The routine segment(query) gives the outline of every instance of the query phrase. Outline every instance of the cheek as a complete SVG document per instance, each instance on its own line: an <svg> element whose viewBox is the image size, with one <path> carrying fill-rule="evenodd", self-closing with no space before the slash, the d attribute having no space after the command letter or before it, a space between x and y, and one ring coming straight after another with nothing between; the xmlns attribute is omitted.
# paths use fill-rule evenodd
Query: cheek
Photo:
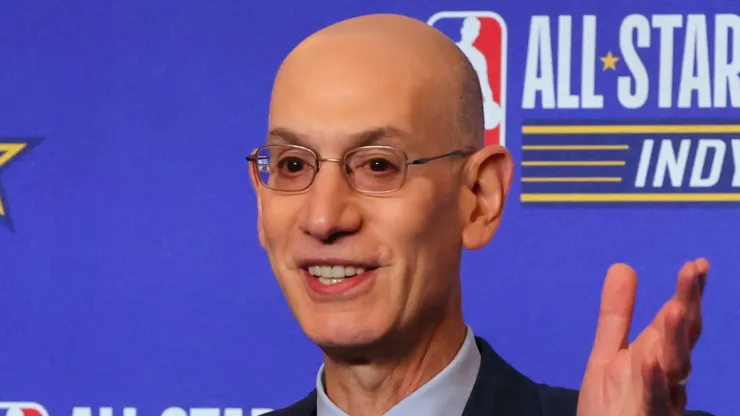
<svg viewBox="0 0 740 416"><path fill-rule="evenodd" d="M378 230L381 239L392 249L395 260L402 260L411 275L429 272L434 267L443 266L452 259L459 257L461 234L458 220L457 200L445 195L436 194L432 189L394 200L380 201L375 211L378 224L383 224Z"/></svg>
<svg viewBox="0 0 740 416"><path fill-rule="evenodd" d="M279 195L265 195L261 202L260 230L262 242L275 277L281 289L291 305L299 303L299 298L306 294L301 293L301 286L289 282L295 281L293 272L286 267L286 258L289 254L291 239L296 226L296 220L301 202L296 200L295 196L287 197Z"/></svg>
<svg viewBox="0 0 740 416"><path fill-rule="evenodd" d="M422 315L430 313L430 308L448 307L450 298L456 293L453 287L456 275L459 271L460 249L460 236L456 200L429 191L403 199L397 204L386 204L376 211L385 231L384 241L392 248L395 266L393 281L385 288L384 301L393 304L389 309L400 308L398 318L405 322L416 321Z"/></svg>
<svg viewBox="0 0 740 416"><path fill-rule="evenodd" d="M393 253L399 255L407 256L409 250L414 250L418 248L417 244L421 241L428 232L429 215L430 211L424 204L419 204L415 202L409 202L405 200L399 200L379 204L375 214L373 215L380 226L376 230L380 235L381 241L385 242L392 247L394 252L401 251L405 253Z"/></svg>
<svg viewBox="0 0 740 416"><path fill-rule="evenodd" d="M260 229L265 247L269 251L277 250L284 246L297 216L298 212L297 208L300 204L281 201L280 197L272 196L263 198L261 205L261 210Z"/></svg>
<svg viewBox="0 0 740 416"><path fill-rule="evenodd" d="M438 236L449 236L457 230L457 217L456 206L453 200L442 195L435 195L431 189L413 198L405 198L393 207L389 207L382 210L385 214L386 220L389 225L389 232L398 236L415 244L420 244L419 248L430 245L434 245L439 241L429 241L429 239Z"/></svg>

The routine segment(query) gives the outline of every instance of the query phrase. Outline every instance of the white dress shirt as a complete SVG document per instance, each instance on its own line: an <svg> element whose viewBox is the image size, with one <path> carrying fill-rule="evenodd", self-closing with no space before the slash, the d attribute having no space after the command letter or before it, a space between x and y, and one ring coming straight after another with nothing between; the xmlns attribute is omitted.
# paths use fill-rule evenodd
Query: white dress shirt
<svg viewBox="0 0 740 416"><path fill-rule="evenodd" d="M481 361L481 356L476 344L472 330L468 327L466 338L458 353L447 367L409 396L404 399L387 412L384 416L454 416L461 415L469 398L478 375ZM324 390L323 379L323 372L324 366L322 365L318 372L316 384L317 396L317 416L349 416L331 401Z"/></svg>

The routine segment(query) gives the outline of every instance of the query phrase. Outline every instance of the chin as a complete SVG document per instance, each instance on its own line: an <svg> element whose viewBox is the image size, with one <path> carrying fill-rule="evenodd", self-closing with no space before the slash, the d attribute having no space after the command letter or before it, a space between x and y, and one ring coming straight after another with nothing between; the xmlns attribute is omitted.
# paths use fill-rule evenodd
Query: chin
<svg viewBox="0 0 740 416"><path fill-rule="evenodd" d="M306 319L301 325L307 336L317 345L323 349L359 349L377 344L391 332L391 324L384 324L384 320L375 318L370 314L358 311L353 312L320 313Z"/></svg>

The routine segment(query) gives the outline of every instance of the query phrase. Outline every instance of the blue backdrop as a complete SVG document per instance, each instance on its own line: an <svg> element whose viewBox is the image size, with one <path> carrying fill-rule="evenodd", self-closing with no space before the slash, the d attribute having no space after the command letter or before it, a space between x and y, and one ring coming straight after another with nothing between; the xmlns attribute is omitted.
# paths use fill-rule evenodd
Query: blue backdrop
<svg viewBox="0 0 740 416"><path fill-rule="evenodd" d="M493 96L504 108L505 121L488 139L504 141L517 161L517 174L500 232L486 249L466 254L464 265L464 305L468 323L516 367L538 381L578 388L592 342L602 280L609 265L620 260L634 265L640 277L633 335L643 328L674 291L676 273L685 260L707 255L713 266L705 296L705 333L695 350L689 407L737 416L740 369L740 252L736 246L740 228L740 18L735 0L612 1L370 0L359 1L257 0L184 1L0 0L0 408L10 415L152 415L235 416L258 408L282 407L304 396L313 386L321 356L293 320L256 239L256 211L244 156L264 140L271 79L285 54L306 35L335 21L364 13L399 12L430 22L458 41L463 14L436 13L474 11L481 24L479 48L486 55Z"/></svg>

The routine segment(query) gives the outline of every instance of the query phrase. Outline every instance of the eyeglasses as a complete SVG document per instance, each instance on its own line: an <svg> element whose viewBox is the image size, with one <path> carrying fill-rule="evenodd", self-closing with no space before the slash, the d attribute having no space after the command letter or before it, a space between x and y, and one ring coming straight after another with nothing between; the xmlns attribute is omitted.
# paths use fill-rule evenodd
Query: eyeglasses
<svg viewBox="0 0 740 416"><path fill-rule="evenodd" d="M471 154L474 150L457 150L437 156L417 159L410 161L404 151L388 146L364 146L349 151L341 158L319 158L316 152L304 147L295 145L265 145L246 158L253 164L261 183L268 189L284 192L302 192L311 186L323 162L333 162L340 163L351 186L360 193L379 194L392 192L401 188L406 180L408 166L425 164L435 160L453 156L463 156Z"/></svg>

